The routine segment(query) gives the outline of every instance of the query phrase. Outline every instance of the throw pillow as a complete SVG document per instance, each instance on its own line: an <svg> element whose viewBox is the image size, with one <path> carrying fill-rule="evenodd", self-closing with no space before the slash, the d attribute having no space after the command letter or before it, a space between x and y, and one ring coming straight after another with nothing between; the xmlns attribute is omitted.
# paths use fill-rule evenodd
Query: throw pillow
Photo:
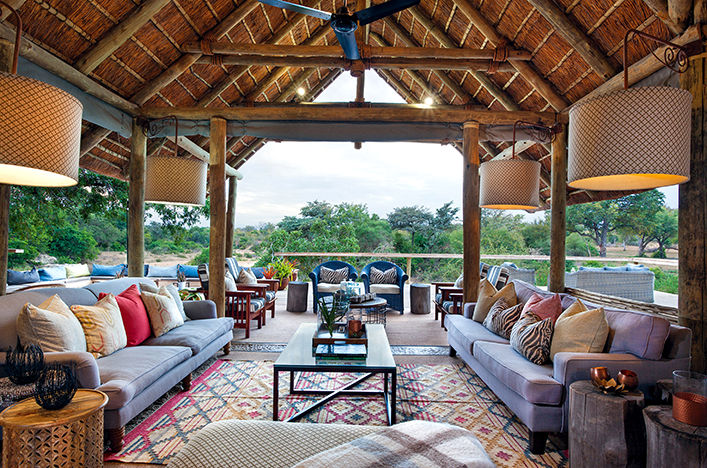
<svg viewBox="0 0 707 468"><path fill-rule="evenodd" d="M99 300L94 306L75 305L70 308L81 324L86 338L87 350L97 358L108 355L127 346L127 337L118 304L113 294L109 293L105 298Z"/></svg>
<svg viewBox="0 0 707 468"><path fill-rule="evenodd" d="M16 285L32 283L40 281L40 277L38 272L36 268L32 268L32 270L28 271L21 271L7 270L7 285Z"/></svg>
<svg viewBox="0 0 707 468"><path fill-rule="evenodd" d="M132 285L115 297L119 307L126 334L128 347L138 345L150 337L151 331L149 319L137 285ZM99 294L99 300L107 296L107 293L103 292Z"/></svg>
<svg viewBox="0 0 707 468"><path fill-rule="evenodd" d="M236 282L240 284L257 284L257 280L255 276L249 268L243 267L240 271Z"/></svg>
<svg viewBox="0 0 707 468"><path fill-rule="evenodd" d="M41 281L50 281L62 279L66 279L66 268L63 266L47 266L38 270L39 277Z"/></svg>
<svg viewBox="0 0 707 468"><path fill-rule="evenodd" d="M551 342L553 331L553 321L549 318L541 320L538 316L531 311L522 316L518 322L513 326L510 337L510 343L513 349L514 349L527 359L536 364L541 365L545 363L549 357Z"/></svg>
<svg viewBox="0 0 707 468"><path fill-rule="evenodd" d="M148 283L140 283L140 290L149 292L154 293L158 293L164 288L171 295L175 302L182 318L185 321L189 320L186 316L181 298L179 291L176 286L171 284L160 286L159 288Z"/></svg>
<svg viewBox="0 0 707 468"><path fill-rule="evenodd" d="M456 280L454 284L454 287L457 288L463 288L463 272Z"/></svg>
<svg viewBox="0 0 707 468"><path fill-rule="evenodd" d="M559 293L549 297L544 297L536 293L534 293L523 308L523 315L532 310L532 312L539 316L541 320L548 318L550 318L554 324L562 312L562 302Z"/></svg>
<svg viewBox="0 0 707 468"><path fill-rule="evenodd" d="M177 278L178 269L178 265L170 266L159 266L149 265L148 268L147 277Z"/></svg>
<svg viewBox="0 0 707 468"><path fill-rule="evenodd" d="M194 266L178 264L178 273L184 273L185 277L190 278L198 278L198 266Z"/></svg>
<svg viewBox="0 0 707 468"><path fill-rule="evenodd" d="M396 268L391 268L384 271L372 266L370 270L370 284L398 284L397 276L397 272Z"/></svg>
<svg viewBox="0 0 707 468"><path fill-rule="evenodd" d="M113 277L122 272L126 265L122 264L111 266L93 263L92 265L91 276L108 276Z"/></svg>
<svg viewBox="0 0 707 468"><path fill-rule="evenodd" d="M335 270L323 266L320 268L319 283L338 284L348 279L348 271L349 271L347 267L340 268Z"/></svg>
<svg viewBox="0 0 707 468"><path fill-rule="evenodd" d="M53 295L37 306L28 303L24 305L16 320L17 333L22 345L35 344L39 346L43 352L69 352L86 351L86 341L82 327L79 321L58 295Z"/></svg>
<svg viewBox="0 0 707 468"><path fill-rule="evenodd" d="M520 319L523 303L516 304L515 306L509 307L505 299L501 297L491 308L483 323L484 327L496 334L509 340L513 325Z"/></svg>
<svg viewBox="0 0 707 468"><path fill-rule="evenodd" d="M231 274L230 271L226 271L225 274L225 287L226 291L236 291L237 289L237 285L235 280Z"/></svg>
<svg viewBox="0 0 707 468"><path fill-rule="evenodd" d="M603 351L609 331L607 319L603 308L589 310L578 298L571 306L560 315L556 322L550 350L550 359L554 360L555 355L559 352L594 353L598 353Z"/></svg>
<svg viewBox="0 0 707 468"><path fill-rule="evenodd" d="M500 298L504 298L506 301L509 307L516 305L517 301L514 284L512 283L505 286L498 292L495 287L485 279L481 282L478 299L474 308L473 316L473 320L478 322L483 323L491 308Z"/></svg>
<svg viewBox="0 0 707 468"><path fill-rule="evenodd" d="M65 266L67 278L72 278L79 277L90 276L89 268L87 264L77 264L75 265L67 265Z"/></svg>
<svg viewBox="0 0 707 468"><path fill-rule="evenodd" d="M158 337L185 323L180 314L175 301L166 289L160 288L157 294L142 290L141 295L147 310L151 326L155 336Z"/></svg>

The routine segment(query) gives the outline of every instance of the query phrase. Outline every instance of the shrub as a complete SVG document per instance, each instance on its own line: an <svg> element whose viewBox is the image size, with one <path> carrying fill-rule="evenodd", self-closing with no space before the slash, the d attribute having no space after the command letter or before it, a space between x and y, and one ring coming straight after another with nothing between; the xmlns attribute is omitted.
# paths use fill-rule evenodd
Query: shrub
<svg viewBox="0 0 707 468"><path fill-rule="evenodd" d="M651 268L650 269L655 275L654 290L674 294L678 294L679 280L678 272L669 271L665 271L657 267Z"/></svg>

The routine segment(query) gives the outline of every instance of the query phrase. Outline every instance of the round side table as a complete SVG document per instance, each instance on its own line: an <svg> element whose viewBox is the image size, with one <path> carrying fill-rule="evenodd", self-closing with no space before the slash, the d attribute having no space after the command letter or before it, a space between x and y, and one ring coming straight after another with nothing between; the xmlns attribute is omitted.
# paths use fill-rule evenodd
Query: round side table
<svg viewBox="0 0 707 468"><path fill-rule="evenodd" d="M431 311L431 303L430 292L431 288L429 284L410 284L410 294L411 312L414 314L429 314Z"/></svg>
<svg viewBox="0 0 707 468"><path fill-rule="evenodd" d="M79 389L70 403L64 408L57 410L45 410L38 405L32 397L14 404L0 413L0 423L4 431L3 438L2 467L41 467L103 467L104 433L104 408L108 401L107 395L97 390Z"/></svg>
<svg viewBox="0 0 707 468"><path fill-rule="evenodd" d="M707 427L692 426L676 420L672 417L672 406L656 405L647 407L643 411L647 437L647 468L655 468L669 466L676 467L693 467L704 466L707 449Z"/></svg>

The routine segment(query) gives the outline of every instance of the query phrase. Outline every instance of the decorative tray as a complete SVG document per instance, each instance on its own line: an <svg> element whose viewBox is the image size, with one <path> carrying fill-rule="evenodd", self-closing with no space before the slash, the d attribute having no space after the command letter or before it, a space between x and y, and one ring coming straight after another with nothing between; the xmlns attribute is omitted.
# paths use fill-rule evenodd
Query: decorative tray
<svg viewBox="0 0 707 468"><path fill-rule="evenodd" d="M353 338L348 337L346 325L345 323L337 323L337 328L332 337L324 324L320 324L312 339L312 347L315 348L320 344L364 344L367 348L368 342L365 325L363 323L363 333L361 337Z"/></svg>

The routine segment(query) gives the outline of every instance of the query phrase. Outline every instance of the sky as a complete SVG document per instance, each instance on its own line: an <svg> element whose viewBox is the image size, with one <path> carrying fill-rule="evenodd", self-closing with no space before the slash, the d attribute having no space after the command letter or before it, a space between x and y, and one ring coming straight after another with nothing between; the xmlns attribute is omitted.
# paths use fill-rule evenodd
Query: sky
<svg viewBox="0 0 707 468"><path fill-rule="evenodd" d="M385 218L397 207L421 205L433 211L452 200L454 206L461 209L462 191L462 165L461 154L451 146L420 143L363 143L362 149L355 150L353 143L305 142L269 142L239 169L244 178L238 182L236 205L236 226L240 228L265 223L278 223L284 216L296 216L307 202L318 200L336 204L344 202L367 205L369 213ZM366 71L364 96L367 101L378 102L404 103L403 99L373 71ZM347 102L355 100L356 80L345 72L318 97L317 102ZM672 208L677 208L677 185L662 190L666 195L666 204ZM528 221L544 216L541 212L531 215L523 211L510 211L525 215Z"/></svg>

